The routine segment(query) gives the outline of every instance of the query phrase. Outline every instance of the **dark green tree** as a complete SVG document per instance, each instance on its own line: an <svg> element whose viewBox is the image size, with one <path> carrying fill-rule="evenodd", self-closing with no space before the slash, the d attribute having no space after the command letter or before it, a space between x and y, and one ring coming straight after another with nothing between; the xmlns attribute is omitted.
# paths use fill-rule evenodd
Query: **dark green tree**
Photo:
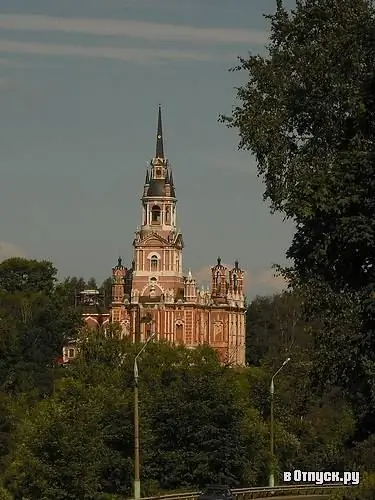
<svg viewBox="0 0 375 500"><path fill-rule="evenodd" d="M77 306L80 292L88 288L85 280L81 276L80 278L74 277L67 277L61 282L56 285L56 294L70 307Z"/></svg>
<svg viewBox="0 0 375 500"><path fill-rule="evenodd" d="M40 394L48 393L52 389L55 360L61 355L63 346L69 338L74 338L82 323L79 311L69 307L64 299L54 288L54 278L56 271L51 263L46 262L28 261L24 259L10 259L0 264L0 273L2 285L0 292L0 387L8 393L33 392Z"/></svg>
<svg viewBox="0 0 375 500"><path fill-rule="evenodd" d="M247 363L258 366L264 363L273 364L281 364L288 355L293 358L293 363L307 359L311 341L309 327L304 320L301 308L301 300L296 293L284 292L273 296L257 297L248 305L246 316L246 349Z"/></svg>
<svg viewBox="0 0 375 500"><path fill-rule="evenodd" d="M52 293L56 279L57 270L52 263L45 261L30 260L23 258L10 258L0 263L0 290L10 293L35 293L39 292L48 293Z"/></svg>
<svg viewBox="0 0 375 500"><path fill-rule="evenodd" d="M91 290L97 290L98 288L98 286L95 278L91 277L87 282L87 288Z"/></svg>
<svg viewBox="0 0 375 500"><path fill-rule="evenodd" d="M251 55L246 59L241 59L237 69L247 74L248 82L237 90L238 104L229 118L222 118L229 126L238 129L240 136L240 148L251 151L256 157L259 173L265 181L265 198L271 202L272 209L295 221L296 231L287 255L293 261L293 268L284 271L292 286L299 289L309 318L321 325L315 332L316 350L314 388L322 391L337 384L353 402L359 418L362 438L374 430L375 342L375 315L372 295L375 285L375 162L374 147L375 113L375 42L373 2L366 0L299 0L291 13L278 0L276 12L268 17L272 27L267 56Z"/></svg>
<svg viewBox="0 0 375 500"><path fill-rule="evenodd" d="M132 471L131 459L133 447L131 415L132 415L130 394L105 384L89 386L71 378L64 378L53 398L41 401L24 420L18 432L18 446L6 471L4 484L15 498L55 498L59 500L82 498L104 498L101 494L118 492L124 496L130 494Z"/></svg>
<svg viewBox="0 0 375 500"><path fill-rule="evenodd" d="M105 307L107 307L111 304L112 300L112 289L113 281L112 277L107 277L103 282L99 289L104 299L104 303Z"/></svg>

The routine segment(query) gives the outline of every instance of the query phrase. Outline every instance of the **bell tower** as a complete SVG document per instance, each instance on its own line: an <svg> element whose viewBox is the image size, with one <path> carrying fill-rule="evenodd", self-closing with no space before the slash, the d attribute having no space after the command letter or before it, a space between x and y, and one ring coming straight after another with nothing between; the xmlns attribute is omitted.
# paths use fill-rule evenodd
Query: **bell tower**
<svg viewBox="0 0 375 500"><path fill-rule="evenodd" d="M158 113L155 156L151 160L147 169L143 193L141 200L142 208L142 217L141 226L137 229L133 244L135 261L132 284L134 300L144 297L158 298L163 299L165 295L177 297L183 293L184 285L182 267L182 256L183 244L182 235L177 226L177 217L176 208L177 202L173 177L171 167L164 153L164 143L161 108L159 105Z"/></svg>

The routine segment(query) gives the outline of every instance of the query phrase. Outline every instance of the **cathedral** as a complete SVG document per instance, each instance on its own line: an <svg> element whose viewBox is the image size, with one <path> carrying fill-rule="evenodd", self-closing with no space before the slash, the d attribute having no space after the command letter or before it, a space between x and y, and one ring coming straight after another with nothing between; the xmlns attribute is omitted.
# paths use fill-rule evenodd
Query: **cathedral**
<svg viewBox="0 0 375 500"><path fill-rule="evenodd" d="M112 301L108 311L100 316L100 322L94 306L83 314L87 324L91 326L105 325L110 322L120 324L125 335L130 336L134 342L144 342L151 332L155 332L155 338L192 348L207 343L216 350L222 362L235 365L245 365L245 316L244 273L237 260L231 269L226 268L219 257L211 270L211 285L209 289L200 288L190 271L185 275L183 271L183 255L184 243L182 234L177 225L177 205L176 190L172 171L164 150L161 110L159 106L155 156L148 165L141 201L141 225L137 228L133 241L133 262L129 268L123 265L121 257L112 271ZM75 347L67 346L64 350L64 360L74 356ZM86 302L89 295L95 306L95 291L85 291Z"/></svg>

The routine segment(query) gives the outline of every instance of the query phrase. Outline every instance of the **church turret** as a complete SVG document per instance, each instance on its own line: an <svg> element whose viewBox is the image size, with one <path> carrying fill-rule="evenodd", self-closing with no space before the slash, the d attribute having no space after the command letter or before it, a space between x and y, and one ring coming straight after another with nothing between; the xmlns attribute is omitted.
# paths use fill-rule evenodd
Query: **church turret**
<svg viewBox="0 0 375 500"><path fill-rule="evenodd" d="M188 275L184 280L184 298L186 302L191 303L195 303L197 300L197 286L196 281L193 277L190 270L189 271Z"/></svg>
<svg viewBox="0 0 375 500"><path fill-rule="evenodd" d="M236 260L235 263L234 268L232 268L229 272L229 291L236 294L243 295L243 286L244 270L240 269L238 260Z"/></svg>
<svg viewBox="0 0 375 500"><path fill-rule="evenodd" d="M112 288L112 304L122 304L124 299L125 291L125 279L127 272L127 268L122 265L122 260L120 256L118 259L118 263L112 270L113 281Z"/></svg>
<svg viewBox="0 0 375 500"><path fill-rule="evenodd" d="M229 303L243 307L244 305L244 288L243 290L244 282L243 284L244 278L244 272L239 266L238 260L236 260L233 268L229 272L229 280L228 299Z"/></svg>
<svg viewBox="0 0 375 500"><path fill-rule="evenodd" d="M217 265L211 268L212 274L212 298L217 299L224 300L226 296L228 287L227 278L227 268L221 264L221 259L219 256L217 259Z"/></svg>

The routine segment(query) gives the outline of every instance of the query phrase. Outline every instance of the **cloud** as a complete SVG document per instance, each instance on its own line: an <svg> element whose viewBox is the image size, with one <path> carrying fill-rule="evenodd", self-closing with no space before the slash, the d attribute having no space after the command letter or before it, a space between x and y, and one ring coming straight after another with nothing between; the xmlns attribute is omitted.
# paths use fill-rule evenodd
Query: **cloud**
<svg viewBox="0 0 375 500"><path fill-rule="evenodd" d="M268 35L266 31L248 29L212 28L200 28L191 26L167 24L162 24L129 20L74 18L53 17L42 15L0 14L0 29L8 30L33 31L57 31L69 33L76 33L101 36L119 36L139 38L155 41L178 41L219 44L251 44L264 45L267 41Z"/></svg>
<svg viewBox="0 0 375 500"><path fill-rule="evenodd" d="M29 54L45 56L67 56L93 58L100 58L124 61L143 62L152 63L172 60L183 61L210 61L215 60L215 55L199 51L191 51L172 49L146 48L126 48L106 46L91 46L60 44L48 44L29 42L18 42L4 39L0 39L0 52L22 54ZM228 54L228 58L234 59L235 58L232 54ZM224 56L220 55L220 61Z"/></svg>
<svg viewBox="0 0 375 500"><path fill-rule="evenodd" d="M192 272L192 274L195 280L199 283L207 283L211 281L211 276L212 276L211 272L211 268L214 264L211 266L206 266L196 271Z"/></svg>
<svg viewBox="0 0 375 500"><path fill-rule="evenodd" d="M283 290L287 287L287 283L285 279L281 276L275 273L274 269L269 269L258 272L254 278L254 283L260 285L269 287L275 291L279 292Z"/></svg>
<svg viewBox="0 0 375 500"><path fill-rule="evenodd" d="M25 257L25 252L14 244L5 242L0 242L0 262L9 258L14 257Z"/></svg>

